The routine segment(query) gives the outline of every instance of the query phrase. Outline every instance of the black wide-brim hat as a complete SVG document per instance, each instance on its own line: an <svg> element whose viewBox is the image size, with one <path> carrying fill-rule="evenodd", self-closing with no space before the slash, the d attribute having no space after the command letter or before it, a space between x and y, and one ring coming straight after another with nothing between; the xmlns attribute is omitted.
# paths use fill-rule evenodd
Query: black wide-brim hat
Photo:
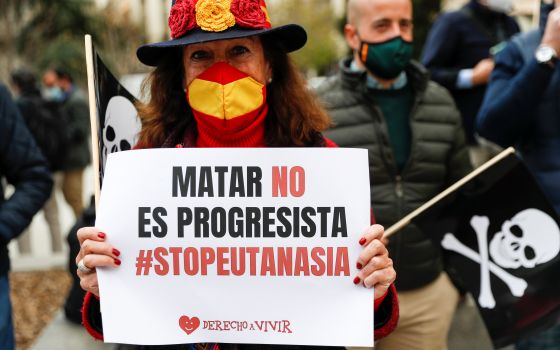
<svg viewBox="0 0 560 350"><path fill-rule="evenodd" d="M143 45L137 49L137 57L143 63L150 66L157 66L160 61L168 52L190 44L201 43L227 39L233 39L254 36L266 37L275 42L287 52L295 51L303 47L307 40L307 34L304 28L296 24L291 24L275 27L271 27L264 0L178 0L177 2L173 1L169 22L173 39L161 42ZM228 17L230 21L235 20L233 25L222 30L215 28L201 27L192 16L197 16L195 9L199 9L198 2L207 7L218 7ZM258 7L264 12L255 18L254 13L258 12ZM229 11L222 6L228 4L232 4ZM252 12L248 14L242 12L248 8ZM233 11L234 5L239 10ZM199 11L205 10L210 11L206 7Z"/></svg>

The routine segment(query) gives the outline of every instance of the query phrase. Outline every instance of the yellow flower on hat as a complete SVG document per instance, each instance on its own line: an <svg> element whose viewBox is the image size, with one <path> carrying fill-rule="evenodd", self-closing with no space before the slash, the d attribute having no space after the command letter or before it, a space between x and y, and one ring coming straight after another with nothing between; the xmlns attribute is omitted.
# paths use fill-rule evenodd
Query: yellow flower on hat
<svg viewBox="0 0 560 350"><path fill-rule="evenodd" d="M235 16L230 12L231 0L199 0L196 5L196 21L199 27L204 31L221 32L235 25Z"/></svg>

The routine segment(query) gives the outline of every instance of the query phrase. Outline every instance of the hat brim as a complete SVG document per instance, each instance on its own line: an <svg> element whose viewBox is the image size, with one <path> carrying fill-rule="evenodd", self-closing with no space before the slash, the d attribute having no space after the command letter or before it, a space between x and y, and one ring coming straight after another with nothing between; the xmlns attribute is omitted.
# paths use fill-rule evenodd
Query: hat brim
<svg viewBox="0 0 560 350"><path fill-rule="evenodd" d="M295 24L290 24L267 29L251 29L235 26L224 31L220 32L210 32L204 31L199 28L182 37L162 42L143 45L137 49L137 57L143 63L149 66L157 66L161 58L170 50L180 47L192 44L228 39L242 38L252 36L268 36L277 41L286 52L296 51L304 46L307 40L307 34L303 27Z"/></svg>

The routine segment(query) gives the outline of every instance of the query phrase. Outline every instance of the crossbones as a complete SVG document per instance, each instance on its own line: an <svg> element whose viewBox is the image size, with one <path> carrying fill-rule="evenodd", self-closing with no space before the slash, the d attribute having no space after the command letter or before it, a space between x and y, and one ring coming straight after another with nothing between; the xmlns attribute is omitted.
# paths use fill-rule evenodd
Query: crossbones
<svg viewBox="0 0 560 350"><path fill-rule="evenodd" d="M487 242L488 228L490 223L488 217L484 216L472 216L470 223L475 231L477 238L479 248L480 260L481 281L480 286L479 303L482 307L491 308L495 308L495 300L491 290L490 282L488 250Z"/></svg>
<svg viewBox="0 0 560 350"><path fill-rule="evenodd" d="M481 263L481 256L458 240L452 233L446 233L441 243L445 249L456 252L468 258L473 261L481 264L481 291L479 297L479 303L481 307L492 308L495 306L495 301L491 292L488 270L504 282L508 287L513 295L519 297L523 295L528 285L526 281L522 279L512 275L488 260L488 254L485 258L485 264ZM479 247L481 243L486 244L486 241L482 242L479 241ZM483 292L483 288L487 288L487 290ZM487 272L482 271L483 267ZM475 231L478 229L473 226ZM482 280L486 277L486 281ZM471 219L471 225L473 224Z"/></svg>
<svg viewBox="0 0 560 350"><path fill-rule="evenodd" d="M516 269L522 267L529 269L554 259L560 251L560 229L555 220L546 213L536 208L529 208L519 212L509 220L504 221L500 231L493 236L488 247L488 230L490 223L487 216L472 216L470 223L476 234L479 250L478 254L463 244L451 233L445 234L441 243L445 249L456 252L480 264L481 277L480 292L478 300L481 307L494 308L496 303L491 289L490 276L490 271L503 281L509 288L512 294L517 297L522 297L528 285L526 281L512 275L501 268ZM495 263L489 261L489 253Z"/></svg>

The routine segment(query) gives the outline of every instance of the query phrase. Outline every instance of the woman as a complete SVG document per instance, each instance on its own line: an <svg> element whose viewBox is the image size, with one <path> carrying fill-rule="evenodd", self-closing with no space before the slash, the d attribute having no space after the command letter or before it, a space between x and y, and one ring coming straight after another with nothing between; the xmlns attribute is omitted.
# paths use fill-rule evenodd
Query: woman
<svg viewBox="0 0 560 350"><path fill-rule="evenodd" d="M320 134L329 124L329 119L308 90L286 53L302 48L306 41L306 34L302 26L292 25L271 28L263 0L184 0L175 2L168 18L173 40L139 47L137 54L140 61L155 68L144 86L150 88L150 101L138 106L143 125L137 148L178 147L336 147ZM364 249L356 263L360 271L350 282L374 289L376 311L376 339L383 337L395 327L398 314L396 292L392 284L395 279L395 272L385 247L380 240L383 234L383 227L374 224L357 239ZM83 321L90 334L102 339L98 302L99 292L95 267L119 268L119 250L106 242L107 235L94 228L82 228L77 234L82 248L76 259L82 286L88 293L84 302ZM247 349L252 346L220 344L219 348ZM258 345L260 349L273 347Z"/></svg>

